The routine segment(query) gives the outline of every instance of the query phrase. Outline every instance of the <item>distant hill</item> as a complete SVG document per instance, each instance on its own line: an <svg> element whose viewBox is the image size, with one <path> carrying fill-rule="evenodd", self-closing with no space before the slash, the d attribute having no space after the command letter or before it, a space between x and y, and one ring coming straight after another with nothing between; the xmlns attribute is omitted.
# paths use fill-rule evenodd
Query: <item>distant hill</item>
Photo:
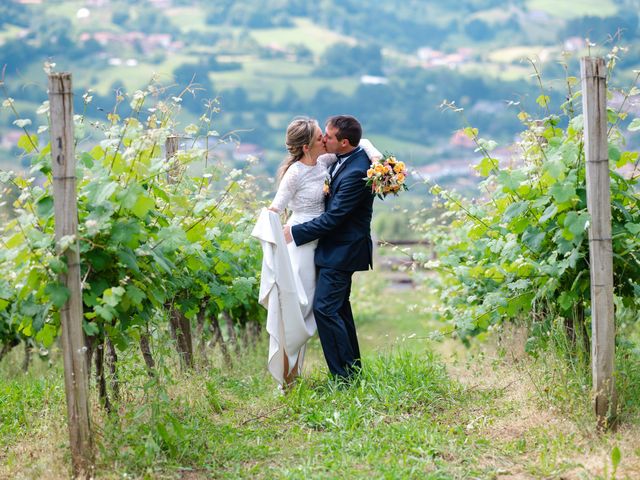
<svg viewBox="0 0 640 480"><path fill-rule="evenodd" d="M265 169L272 173L282 155L283 131L293 115L306 114L321 119L340 111L357 115L381 150L393 150L421 166L469 155L471 150L455 143L455 131L462 126L460 117L438 108L444 99L457 101L471 123L480 127L483 134L508 143L520 128L516 115L519 108L534 109L538 92L527 57L537 59L556 106L564 98L564 68L558 62L566 57L570 74L578 77L577 57L588 52L604 52L614 45L632 46L619 61L619 81L631 79L633 69L640 67L638 44L638 1L584 0L561 2L546 0L461 0L453 3L424 0L324 0L320 2L267 0L218 0L214 2L177 0L119 1L100 0L68 1L20 0L0 3L0 64L5 65L5 94L15 99L21 117L34 119L36 108L46 97L43 61L56 62L56 69L73 71L78 103L84 90L93 89L94 100L86 114L99 119L113 104L116 91L131 92L154 81L180 89L194 79L202 89L196 97L185 98L182 120L186 123L200 115L205 98L220 97L223 112L216 119L218 131L242 129L241 141L264 151ZM13 112L5 108L0 113L0 166L15 165ZM597 46L588 47L586 37ZM507 105L519 102L515 109Z"/></svg>

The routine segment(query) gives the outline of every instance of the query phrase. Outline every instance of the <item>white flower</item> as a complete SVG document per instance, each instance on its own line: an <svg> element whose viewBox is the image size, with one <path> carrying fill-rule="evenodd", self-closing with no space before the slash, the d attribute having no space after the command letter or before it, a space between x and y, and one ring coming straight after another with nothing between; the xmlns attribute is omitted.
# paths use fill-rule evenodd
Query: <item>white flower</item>
<svg viewBox="0 0 640 480"><path fill-rule="evenodd" d="M13 124L20 128L24 128L31 125L31 123L32 123L30 119L18 119L14 121Z"/></svg>
<svg viewBox="0 0 640 480"><path fill-rule="evenodd" d="M37 108L36 113L39 115L45 115L49 113L50 109L50 105L48 100L46 100Z"/></svg>

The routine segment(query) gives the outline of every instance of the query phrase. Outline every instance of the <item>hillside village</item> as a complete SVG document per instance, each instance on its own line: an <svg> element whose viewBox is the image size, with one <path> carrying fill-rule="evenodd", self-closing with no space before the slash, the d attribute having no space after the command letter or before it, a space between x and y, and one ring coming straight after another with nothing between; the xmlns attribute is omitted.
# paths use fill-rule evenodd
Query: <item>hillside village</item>
<svg viewBox="0 0 640 480"><path fill-rule="evenodd" d="M329 78L315 78L313 89L308 92L303 77L322 71L324 62L333 61L315 43L297 44L286 28L264 29L259 35L188 20L198 10L170 0L152 0L148 3L158 20L149 20L154 26L152 31L136 29L131 15L109 0L87 0L63 4L73 30L66 33L77 50L90 58L91 68L104 72L90 77L77 76L76 84L81 88L98 79L101 84L96 91L106 108L115 90L126 92L132 87L131 79L145 72L160 72L164 80L186 81L192 76L187 65L198 65L199 79L207 74L210 87L223 98L223 127L232 130L239 127L249 132L232 144L219 147L218 154L237 161L247 155L265 158L271 172L282 154L279 150L282 122L289 116L302 113L323 117L335 107L330 104L318 109L318 102L325 102L324 89L337 89ZM416 99L416 87L402 95L402 102L423 102L424 123L419 133L408 135L412 146L400 147L399 153L414 160L422 173L435 178L460 179L466 185L474 174L467 168L474 160L473 145L460 133L460 122L437 112L441 100L459 100L467 113L490 137L501 131L499 142L505 149L515 137L519 123L515 118L516 110L508 108L509 96L524 87L532 75L525 58L533 58L542 65L553 66L563 53L578 55L587 47L585 36L568 35L547 45L498 45L472 41L458 47L423 45L408 51L387 43L377 49L380 60L351 73L340 81L347 88L337 93L356 92L366 101L377 91L391 92L407 81L407 72L420 72L428 82L422 87L425 99ZM559 24L548 12L512 5L496 16L496 23L528 25ZM15 146L22 133L6 115L0 124L0 161L8 162L7 152L17 153ZM31 26L11 28L11 36L0 35L0 49L11 38L37 45L38 38ZM467 25L469 35L492 37L483 30L489 24L480 20L490 18L486 15ZM359 39L342 35L330 40L351 47L355 55L361 55ZM464 92L443 92L442 79L452 79L458 77ZM378 121L370 122L373 135L382 133L385 123L393 127L397 122L385 122L382 112L377 112ZM44 0L16 0L17 4L36 10L47 6ZM12 85L12 94L20 94L19 83L25 79L7 74L7 84ZM258 98L264 98L265 89L254 81L269 78L266 103ZM201 43L200 37L225 40L206 46ZM477 77L478 93L467 91ZM195 114L199 103L194 103L186 116ZM62 58L61 63L72 67L76 61ZM28 68L31 74L42 70L36 64ZM289 76L286 71L300 69L300 75ZM310 28L307 23L293 23L293 27ZM362 105L362 100L354 99L356 108ZM403 111L394 111L394 116L403 117ZM179 61L185 62L178 77ZM109 85L104 83L106 78L116 79ZM101 21L105 16L112 19L111 23ZM44 92L40 91L36 96L44 100ZM520 82L519 87L508 85L514 81ZM386 136L379 141L385 149ZM284 95L279 101L275 90ZM8 65L10 73L18 66ZM405 115L410 118L414 114L407 110ZM634 108L631 101L625 108Z"/></svg>

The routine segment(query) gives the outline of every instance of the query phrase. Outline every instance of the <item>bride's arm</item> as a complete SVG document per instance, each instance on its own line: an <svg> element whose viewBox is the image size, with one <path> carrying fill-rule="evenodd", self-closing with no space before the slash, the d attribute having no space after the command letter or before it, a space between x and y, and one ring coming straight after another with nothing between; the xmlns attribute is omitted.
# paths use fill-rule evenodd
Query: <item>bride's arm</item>
<svg viewBox="0 0 640 480"><path fill-rule="evenodd" d="M382 153L376 149L374 145L366 138L362 138L359 145L363 148L370 160L379 159L383 157Z"/></svg>
<svg viewBox="0 0 640 480"><path fill-rule="evenodd" d="M289 203L294 194L296 193L298 185L297 179L296 168L292 165L285 173L280 183L276 194L269 209L277 213L282 213Z"/></svg>

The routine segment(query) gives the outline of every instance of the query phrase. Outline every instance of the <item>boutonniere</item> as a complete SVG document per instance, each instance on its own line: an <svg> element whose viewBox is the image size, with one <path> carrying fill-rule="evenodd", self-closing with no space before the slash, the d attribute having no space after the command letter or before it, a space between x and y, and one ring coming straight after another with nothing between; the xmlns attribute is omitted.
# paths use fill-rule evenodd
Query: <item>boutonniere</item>
<svg viewBox="0 0 640 480"><path fill-rule="evenodd" d="M331 176L328 174L327 174L324 180L323 190L323 194L326 196L330 196Z"/></svg>

